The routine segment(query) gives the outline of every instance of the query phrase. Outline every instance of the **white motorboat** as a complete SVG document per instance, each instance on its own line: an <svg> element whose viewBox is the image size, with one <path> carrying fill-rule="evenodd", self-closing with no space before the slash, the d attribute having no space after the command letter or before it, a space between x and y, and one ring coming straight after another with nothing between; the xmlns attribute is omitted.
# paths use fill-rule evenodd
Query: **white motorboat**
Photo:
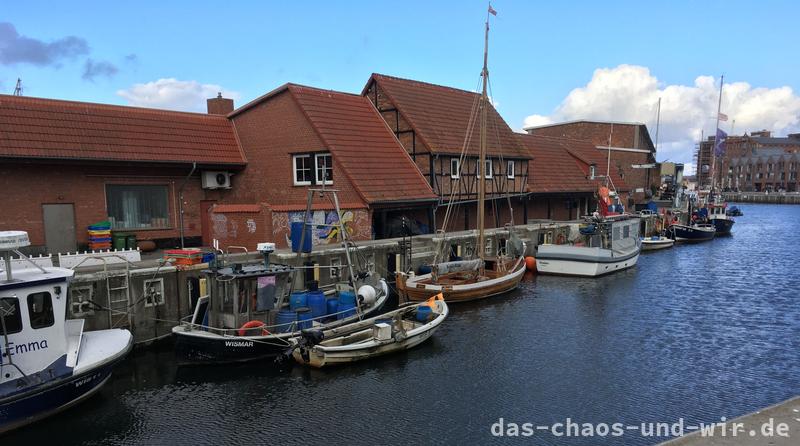
<svg viewBox="0 0 800 446"><path fill-rule="evenodd" d="M537 271L542 274L594 277L612 273L626 269L636 265L640 252L639 234L640 218L632 215L623 214L597 218L593 217L588 219L588 223L580 230L580 234L573 243L559 245L545 244L539 246L536 257Z"/></svg>
<svg viewBox="0 0 800 446"><path fill-rule="evenodd" d="M2 355L0 362L0 434L31 423L70 407L94 394L110 377L113 367L124 358L132 346L133 337L128 330L114 329L84 332L84 320L66 319L66 305L69 299L68 287L74 273L71 269L40 266L32 261L24 267L12 267L11 252L16 253L23 261L28 258L17 250L30 244L26 233L22 231L1 231L0 236L0 252L4 259L3 275L0 279L0 328Z"/></svg>
<svg viewBox="0 0 800 446"><path fill-rule="evenodd" d="M668 237L657 235L659 236L654 236L642 238L641 243L641 251L651 251L664 249L673 247L675 241Z"/></svg>

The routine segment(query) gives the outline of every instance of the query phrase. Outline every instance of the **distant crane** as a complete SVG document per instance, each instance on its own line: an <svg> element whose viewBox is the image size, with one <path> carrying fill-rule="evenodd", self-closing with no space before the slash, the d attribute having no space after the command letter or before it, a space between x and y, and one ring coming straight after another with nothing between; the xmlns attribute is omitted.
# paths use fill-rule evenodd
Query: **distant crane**
<svg viewBox="0 0 800 446"><path fill-rule="evenodd" d="M23 90L22 83L20 78L17 79L17 80L15 89L13 95L18 96L22 96L23 94Z"/></svg>

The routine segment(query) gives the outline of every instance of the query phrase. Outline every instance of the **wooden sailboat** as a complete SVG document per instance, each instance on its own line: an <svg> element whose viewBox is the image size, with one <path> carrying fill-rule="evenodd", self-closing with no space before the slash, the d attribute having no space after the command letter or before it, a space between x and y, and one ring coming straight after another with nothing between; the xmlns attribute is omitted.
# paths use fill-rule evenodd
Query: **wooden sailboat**
<svg viewBox="0 0 800 446"><path fill-rule="evenodd" d="M475 260L434 263L431 273L420 275L398 273L397 282L397 289L400 296L407 301L423 301L428 299L431 295L441 293L446 301L450 303L480 299L510 291L518 286L525 271L524 244L513 233L513 226L509 238L514 242L508 243L517 247L513 256L501 255L491 259L487 258L485 254L484 212L485 192L485 177L487 142L487 122L488 96L487 92L488 74L488 50L489 14L496 14L490 5L485 28L485 38L484 61L482 75L482 92L479 103L480 123L480 139L478 168L477 233L476 253L479 257Z"/></svg>

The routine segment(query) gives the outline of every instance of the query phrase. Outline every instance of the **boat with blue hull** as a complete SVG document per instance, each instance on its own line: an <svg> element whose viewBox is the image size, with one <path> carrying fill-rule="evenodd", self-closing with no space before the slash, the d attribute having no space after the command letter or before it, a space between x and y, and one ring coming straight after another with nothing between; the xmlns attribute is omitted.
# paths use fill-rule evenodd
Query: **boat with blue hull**
<svg viewBox="0 0 800 446"><path fill-rule="evenodd" d="M693 224L689 225L673 224L667 229L668 236L677 242L700 242L712 240L716 233L715 227L710 224Z"/></svg>
<svg viewBox="0 0 800 446"><path fill-rule="evenodd" d="M32 261L24 267L14 266L12 272L11 252L16 253L24 262L28 258L17 250L29 244L27 233L19 231L2 231L0 235L0 251L3 255L3 276L0 280L0 328L2 355L0 362L0 434L34 422L77 404L97 392L109 378L115 365L123 359L132 347L132 335L128 330L114 329L84 332L82 320L66 320L67 289L75 272L64 268L42 267Z"/></svg>

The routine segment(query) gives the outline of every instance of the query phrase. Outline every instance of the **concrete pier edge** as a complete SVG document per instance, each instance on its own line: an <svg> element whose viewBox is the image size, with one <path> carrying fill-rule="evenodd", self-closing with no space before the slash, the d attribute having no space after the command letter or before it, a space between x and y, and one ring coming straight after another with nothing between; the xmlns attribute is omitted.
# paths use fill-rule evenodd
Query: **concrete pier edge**
<svg viewBox="0 0 800 446"><path fill-rule="evenodd" d="M702 432L696 431L691 434L669 440L659 444L665 446L697 445L718 446L758 445L795 446L800 444L800 395L779 403L739 417L726 421L727 435L722 437L720 429L715 429L715 435L703 436ZM773 436L765 436L761 434L762 425L769 424L772 419ZM786 436L777 436L776 427L781 423L788 424L788 431ZM742 423L742 429L736 436L732 436L731 427L733 423Z"/></svg>

